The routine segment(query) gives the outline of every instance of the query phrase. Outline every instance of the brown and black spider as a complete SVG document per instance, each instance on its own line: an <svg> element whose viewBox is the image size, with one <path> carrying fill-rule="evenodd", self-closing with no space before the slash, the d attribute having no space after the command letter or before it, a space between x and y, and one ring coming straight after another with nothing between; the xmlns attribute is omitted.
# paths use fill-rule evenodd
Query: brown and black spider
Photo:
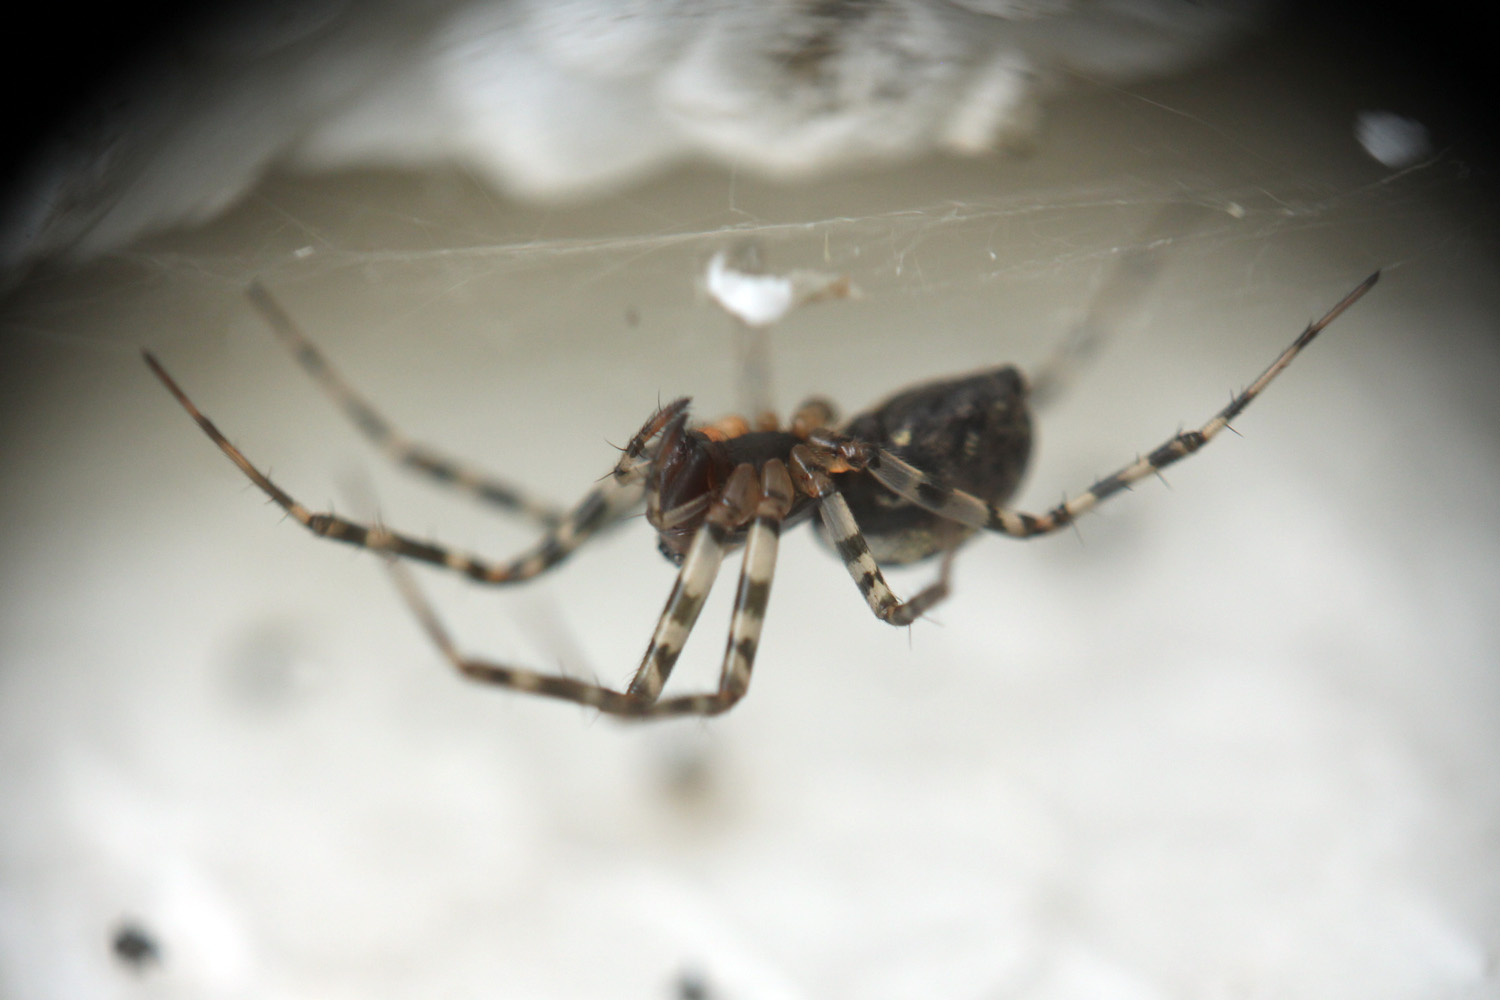
<svg viewBox="0 0 1500 1000"><path fill-rule="evenodd" d="M1027 514L1003 506L1020 482L1032 444L1027 382L1015 367L1005 366L912 387L841 424L827 401L803 403L785 427L769 414L752 424L737 415L704 425L691 425L685 397L657 410L630 440L613 471L572 509L562 512L403 437L348 387L264 288L252 285L248 297L299 361L368 437L400 463L544 525L543 539L513 561L490 562L375 525L309 511L263 474L202 414L148 351L144 360L206 434L276 504L318 536L395 556L439 566L483 583L510 584L530 580L561 562L586 541L643 506L665 556L681 568L641 663L624 692L590 682L464 656L405 573L395 573L403 595L434 642L459 671L471 678L631 717L713 715L728 710L746 693L769 596L780 531L817 515L820 533L839 555L875 616L894 625L908 625L948 596L948 568L955 550L980 529L1024 539L1056 531L1131 484L1197 451L1228 425L1312 339L1377 283L1377 271L1300 334L1260 376L1200 428L1183 432L1043 514ZM744 552L718 691L666 698L660 696L727 553L740 546ZM914 563L942 555L939 578L905 602L896 598L879 567Z"/></svg>

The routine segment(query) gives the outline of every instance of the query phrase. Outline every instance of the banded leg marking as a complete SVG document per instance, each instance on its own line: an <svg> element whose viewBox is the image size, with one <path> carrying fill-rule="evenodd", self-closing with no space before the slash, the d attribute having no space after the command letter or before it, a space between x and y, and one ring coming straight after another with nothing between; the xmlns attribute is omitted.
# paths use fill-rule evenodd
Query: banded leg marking
<svg viewBox="0 0 1500 1000"><path fill-rule="evenodd" d="M981 528L1023 538L1050 533L1068 525L1102 501L1199 450L1228 426L1292 361L1302 349L1372 287L1381 275L1377 270L1321 318L1311 323L1250 386L1231 398L1231 402L1199 429L1180 432L1146 455L1095 482L1087 490L1040 515L1012 511L989 504L974 496L940 482L884 450L872 451L858 442L831 442L837 455L865 468L888 489L907 500L941 516L977 528Z"/></svg>
<svg viewBox="0 0 1500 1000"><path fill-rule="evenodd" d="M375 525L366 524L324 512L313 512L289 495L249 461L195 405L149 351L143 353L146 363L203 431L241 471L280 508L314 534L324 538L445 568L481 583L507 584L530 579L559 563L600 530L615 522L638 502L643 491L638 474L621 481L609 479L591 491L550 530L543 539L521 556L509 562L487 561Z"/></svg>
<svg viewBox="0 0 1500 1000"><path fill-rule="evenodd" d="M792 486L783 464L767 462L750 526L718 691L656 700L676 658L674 653L653 692L639 674L629 690L621 692L593 683L463 656L403 565L391 560L388 564L402 596L431 640L459 672L474 680L588 706L609 714L633 718L660 718L688 715L717 715L734 706L747 690L774 572L780 526L792 502ZM697 538L708 538L700 551L696 537L653 640L653 648L676 637L679 652L713 580L702 567L718 568L726 526L734 511L725 505L714 521L706 522ZM649 649L641 670L657 661Z"/></svg>
<svg viewBox="0 0 1500 1000"><path fill-rule="evenodd" d="M948 595L946 568L940 579L906 602L901 601L890 589L843 495L839 493L809 448L800 444L791 451L793 473L801 490L818 501L818 509L829 539L873 613L882 620L897 626L909 625Z"/></svg>
<svg viewBox="0 0 1500 1000"><path fill-rule="evenodd" d="M728 531L711 521L705 523L694 537L642 661L627 690L629 696L650 703L658 697L668 678L696 621L715 579L722 560Z"/></svg>
<svg viewBox="0 0 1500 1000"><path fill-rule="evenodd" d="M759 512L749 527L721 676L720 693L727 701L722 707L726 709L747 692L769 600L778 550L782 515Z"/></svg>
<svg viewBox="0 0 1500 1000"><path fill-rule="evenodd" d="M752 515L759 497L754 467L743 463L735 469L721 494L711 506L703 523L694 536L644 657L626 693L649 703L656 700L670 675L716 578L728 540L734 529Z"/></svg>
<svg viewBox="0 0 1500 1000"><path fill-rule="evenodd" d="M635 701L627 695L594 683L464 656L416 584L408 568L394 559L388 559L387 565L402 597L430 639L456 670L472 680L498 685L519 691L577 703L613 714L635 714Z"/></svg>
<svg viewBox="0 0 1500 1000"><path fill-rule="evenodd" d="M778 460L770 460L761 473L761 496L748 532L718 690L710 694L690 695L660 700L645 713L660 716L692 714L717 715L733 707L747 692L768 603L775 569L781 525L792 504L793 487L785 466Z"/></svg>
<svg viewBox="0 0 1500 1000"><path fill-rule="evenodd" d="M522 516L547 528L560 523L566 515L557 505L529 496L525 491L424 444L412 440L392 426L380 413L349 385L265 287L256 282L246 292L253 306L302 368L341 409L361 433L394 462L426 476L435 481Z"/></svg>

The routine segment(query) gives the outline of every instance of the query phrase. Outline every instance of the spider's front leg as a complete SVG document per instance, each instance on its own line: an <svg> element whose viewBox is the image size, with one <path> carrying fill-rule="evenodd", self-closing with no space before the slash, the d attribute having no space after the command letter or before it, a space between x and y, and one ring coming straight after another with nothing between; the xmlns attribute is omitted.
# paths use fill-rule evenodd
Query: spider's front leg
<svg viewBox="0 0 1500 1000"><path fill-rule="evenodd" d="M485 560L373 524L360 523L331 513L310 511L259 470L195 405L150 352L143 352L144 360L167 389L221 451L273 502L315 535L324 538L445 568L482 583L507 584L528 580L555 566L598 532L615 523L637 504L643 492L641 467L623 460L611 477L590 492L547 531L538 543L514 560L500 562Z"/></svg>

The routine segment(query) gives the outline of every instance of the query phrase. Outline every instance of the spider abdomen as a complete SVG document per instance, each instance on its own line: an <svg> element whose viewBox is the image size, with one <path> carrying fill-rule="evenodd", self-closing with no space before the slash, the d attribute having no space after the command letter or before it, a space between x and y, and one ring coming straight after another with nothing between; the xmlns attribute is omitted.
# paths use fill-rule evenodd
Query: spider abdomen
<svg viewBox="0 0 1500 1000"><path fill-rule="evenodd" d="M966 376L926 383L899 393L851 419L843 430L847 436L889 451L932 477L994 504L1003 504L1015 491L1024 475L1033 440L1026 379L1011 365ZM868 472L849 472L834 477L879 562L896 565L909 564L949 550L962 543L975 530L911 504L879 484Z"/></svg>

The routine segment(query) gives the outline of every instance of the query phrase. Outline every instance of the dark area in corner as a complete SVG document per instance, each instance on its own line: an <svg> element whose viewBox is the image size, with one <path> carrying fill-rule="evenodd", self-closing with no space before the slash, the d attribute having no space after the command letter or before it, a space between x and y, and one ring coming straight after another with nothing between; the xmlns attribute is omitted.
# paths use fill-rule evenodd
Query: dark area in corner
<svg viewBox="0 0 1500 1000"><path fill-rule="evenodd" d="M1467 154L1494 163L1498 139L1491 128L1495 114L1488 97L1494 11L1469 0L1452 0L1420 7L1346 2L1288 4L1277 29L1314 31L1332 47L1363 54L1369 80L1387 82L1390 110L1422 112L1439 148L1459 142ZM195 18L223 16L232 4L197 5L180 0L142 0L132 4L35 5L12 12L16 23L26 27L7 33L8 50L0 61L0 85L8 100L7 133L0 159L0 194L8 190L39 142L92 99L108 102L108 84L133 67L173 48L174 39L191 32Z"/></svg>
<svg viewBox="0 0 1500 1000"><path fill-rule="evenodd" d="M1301 4L1285 11L1283 28L1303 28L1340 54L1339 62L1362 65L1367 90L1385 103L1382 109L1417 117L1427 128L1437 149L1457 146L1462 156L1494 165L1498 142L1492 128L1496 116L1490 92L1494 43L1493 10L1466 0L1449 0L1422 6L1344 2Z"/></svg>

